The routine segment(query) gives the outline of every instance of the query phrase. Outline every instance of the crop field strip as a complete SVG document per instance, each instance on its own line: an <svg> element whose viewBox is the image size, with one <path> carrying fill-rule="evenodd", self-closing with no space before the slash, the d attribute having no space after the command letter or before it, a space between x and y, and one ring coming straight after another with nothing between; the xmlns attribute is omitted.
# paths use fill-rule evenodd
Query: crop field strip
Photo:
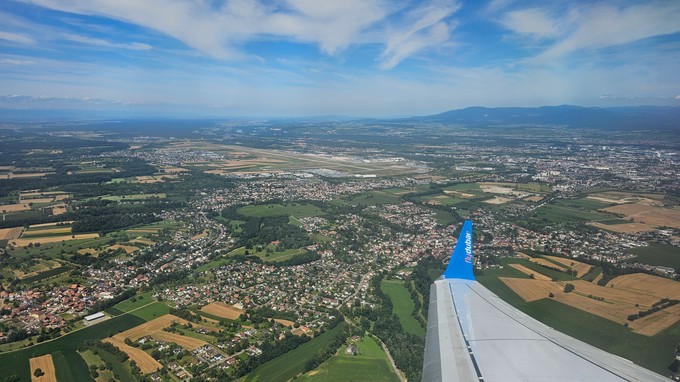
<svg viewBox="0 0 680 382"><path fill-rule="evenodd" d="M643 335L652 336L662 331L680 321L680 310L677 310L677 305L652 314L636 321L643 320L639 323L627 321L628 316L649 308L661 299L665 293L676 293L669 296L678 296L677 291L680 286L672 281L658 277L644 274L637 274L621 276L612 280L613 287L604 287L591 282L580 280L568 281L576 287L572 293L564 293L564 286L569 282L565 281L553 282L545 279L541 279L535 274L535 279L523 279L504 277L498 277L502 282L525 301L530 302L546 298L552 293L554 300L620 324L629 324L630 328ZM521 269L521 264L509 264L512 268Z"/></svg>
<svg viewBox="0 0 680 382"><path fill-rule="evenodd" d="M526 267L524 265L512 263L507 265L519 271L528 275L533 275L536 280L550 281L553 279L541 273Z"/></svg>
<svg viewBox="0 0 680 382"><path fill-rule="evenodd" d="M236 308L232 306L225 304L221 302L214 302L202 307L200 310L209 314L231 320L237 320L240 315L244 313L244 310Z"/></svg>
<svg viewBox="0 0 680 382"><path fill-rule="evenodd" d="M47 354L42 356L32 358L29 360L31 376L31 382L57 382L56 373L54 365L51 354ZM45 374L41 376L37 376L33 373L37 370L36 369L40 369Z"/></svg>
<svg viewBox="0 0 680 382"><path fill-rule="evenodd" d="M565 267L569 268L573 270L577 271L577 277L582 277L589 272L593 265L586 264L575 260L563 258L555 256L551 256L545 255L544 257L549 260L560 263Z"/></svg>

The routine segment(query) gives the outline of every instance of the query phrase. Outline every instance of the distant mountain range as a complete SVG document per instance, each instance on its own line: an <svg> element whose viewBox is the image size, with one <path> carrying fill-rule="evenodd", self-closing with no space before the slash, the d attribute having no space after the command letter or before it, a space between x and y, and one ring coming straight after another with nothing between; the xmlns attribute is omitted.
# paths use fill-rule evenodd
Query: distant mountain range
<svg viewBox="0 0 680 382"><path fill-rule="evenodd" d="M650 106L602 108L567 105L528 108L516 107L502 107L498 108L472 107L444 112L436 115L409 118L406 120L485 127L508 125L539 126L562 126L574 128L590 128L618 130L622 129L629 130L660 129L664 130L673 129L680 129L680 107L662 107Z"/></svg>
<svg viewBox="0 0 680 382"><path fill-rule="evenodd" d="M561 126L569 128L575 128L615 130L680 130L680 107L662 106L616 107L605 108L562 105L558 106L528 107L500 107L496 108L474 107L447 111L436 115L401 118L374 118L370 119L339 116L323 116L292 118L273 118L261 117L262 122L271 124L282 123L313 123L353 121L376 123L387 122L410 123L435 123L459 125L470 127L504 127L521 126L525 127L540 126ZM158 112L136 112L128 110L29 109L20 109L0 108L0 122L7 121L89 120L119 120L136 119L171 120L175 119L192 120L208 119L213 120L243 120L244 118L211 115L204 118L181 113L160 116Z"/></svg>

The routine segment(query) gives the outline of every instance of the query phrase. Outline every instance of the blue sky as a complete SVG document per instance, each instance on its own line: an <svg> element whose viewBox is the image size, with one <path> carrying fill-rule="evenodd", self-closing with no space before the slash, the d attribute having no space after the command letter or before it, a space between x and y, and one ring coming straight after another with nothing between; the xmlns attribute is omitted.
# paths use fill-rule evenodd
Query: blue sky
<svg viewBox="0 0 680 382"><path fill-rule="evenodd" d="M317 115L387 116L430 114L470 106L533 106L571 104L587 106L680 105L680 1L529 1L282 0L1 0L0 5L0 108L43 108L99 110L215 116L294 116Z"/></svg>

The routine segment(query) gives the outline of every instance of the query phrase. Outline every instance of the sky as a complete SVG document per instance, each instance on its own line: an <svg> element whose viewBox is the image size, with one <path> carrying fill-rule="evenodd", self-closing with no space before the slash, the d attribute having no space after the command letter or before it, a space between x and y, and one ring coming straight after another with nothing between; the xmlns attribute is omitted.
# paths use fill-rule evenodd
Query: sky
<svg viewBox="0 0 680 382"><path fill-rule="evenodd" d="M211 116L310 116L333 115L381 117L431 114L472 106L535 106L569 104L585 106L680 105L680 1L542 1L349 0L1 0L0 5L0 108L27 109L109 110L137 114Z"/></svg>

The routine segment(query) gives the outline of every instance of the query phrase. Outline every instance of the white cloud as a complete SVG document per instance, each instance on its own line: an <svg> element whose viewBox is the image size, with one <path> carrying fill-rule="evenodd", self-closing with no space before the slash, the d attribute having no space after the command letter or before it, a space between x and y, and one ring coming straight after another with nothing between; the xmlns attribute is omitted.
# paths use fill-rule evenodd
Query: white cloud
<svg viewBox="0 0 680 382"><path fill-rule="evenodd" d="M22 44L32 44L36 41L33 38L23 35L15 33L0 31L0 40L4 40Z"/></svg>
<svg viewBox="0 0 680 382"><path fill-rule="evenodd" d="M67 34L63 36L63 38L70 41L91 45L109 48L115 48L135 50L148 50L152 48L150 45L142 43L137 42L127 43L115 43L107 41L102 39L92 38L79 35Z"/></svg>
<svg viewBox="0 0 680 382"><path fill-rule="evenodd" d="M440 45L450 40L452 26L445 20L462 7L459 3L447 1L439 1L422 6L407 13L405 22L388 32L387 45L381 56L382 61L381 68L389 69L395 66L405 58L417 52L426 48Z"/></svg>
<svg viewBox="0 0 680 382"><path fill-rule="evenodd" d="M309 0L288 0L273 3L264 1L240 0L230 0L220 4L207 1L151 0L23 0L45 7L71 13L102 16L135 24L164 33L209 56L227 60L243 59L247 56L240 47L244 43L260 39L283 39L316 44L324 54L335 55L354 44L387 44L381 59L383 68L391 68L410 55L423 49L447 42L452 27L444 20L461 6L455 2L444 0L436 0L422 4L416 1L416 9L409 11L402 22L386 31L385 23L397 12L404 9L406 3L387 0L353 0L331 1Z"/></svg>
<svg viewBox="0 0 680 382"><path fill-rule="evenodd" d="M23 60L4 58L6 59L0 59L0 64L14 65L21 66L33 65L34 63L33 61L27 60Z"/></svg>
<svg viewBox="0 0 680 382"><path fill-rule="evenodd" d="M550 39L554 42L538 55L537 60L543 62L556 59L584 49L597 49L622 45L651 37L680 32L680 2L674 1L650 2L639 5L620 6L607 3L576 5L570 6L565 9L553 9L548 6L541 8L532 8L507 12L501 19L500 23L516 34L541 39Z"/></svg>
<svg viewBox="0 0 680 382"><path fill-rule="evenodd" d="M559 36L561 32L559 27L559 23L557 19L551 16L547 10L538 8L533 8L509 12L504 15L500 23L515 33L522 35L528 35L534 38L540 39L547 38L553 38Z"/></svg>

